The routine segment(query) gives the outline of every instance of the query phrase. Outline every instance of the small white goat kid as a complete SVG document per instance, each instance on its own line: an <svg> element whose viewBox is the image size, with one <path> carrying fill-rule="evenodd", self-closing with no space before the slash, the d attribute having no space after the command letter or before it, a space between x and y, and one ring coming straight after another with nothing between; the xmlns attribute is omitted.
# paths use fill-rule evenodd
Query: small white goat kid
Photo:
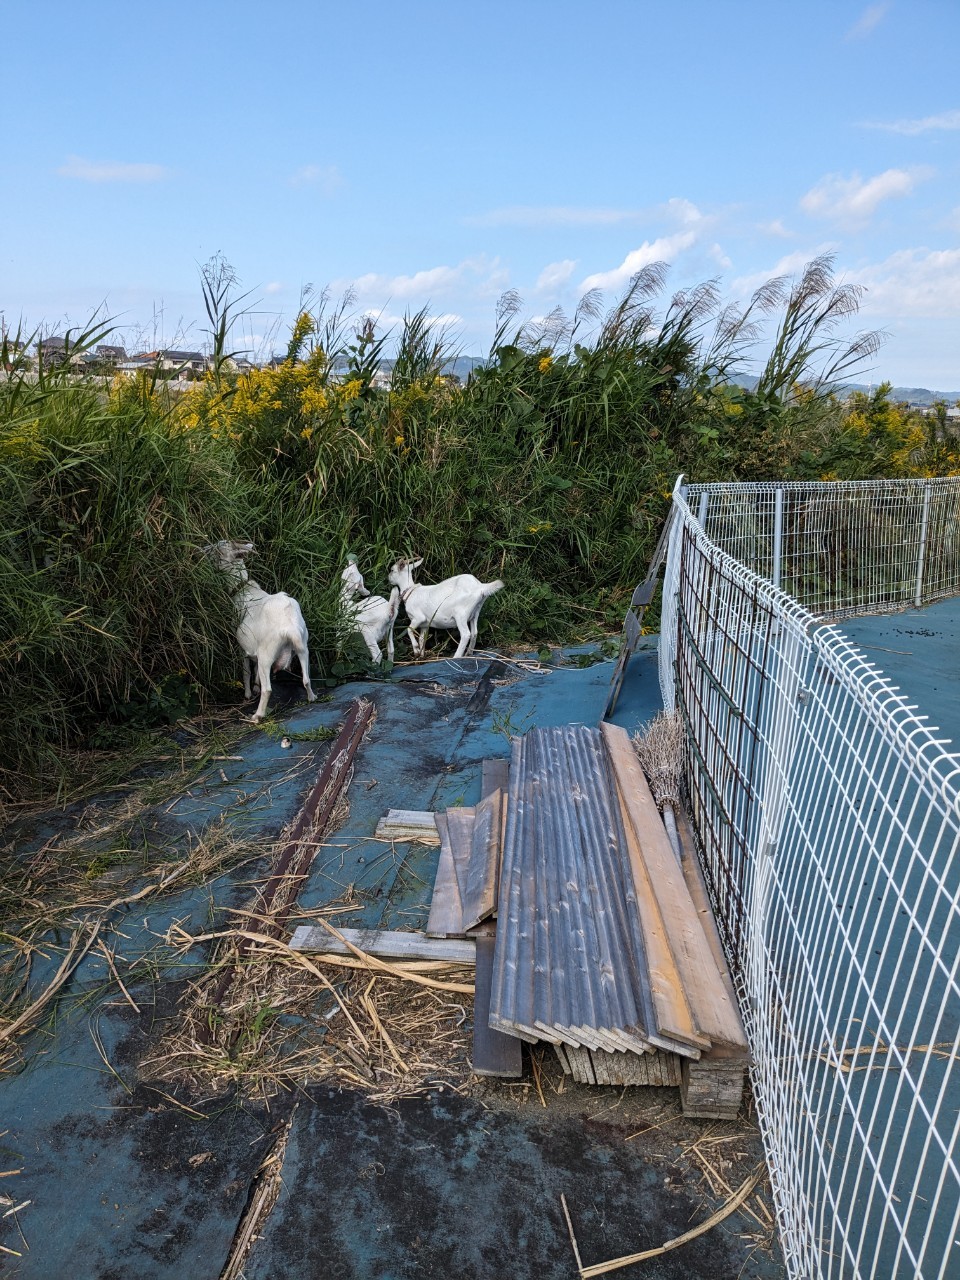
<svg viewBox="0 0 960 1280"><path fill-rule="evenodd" d="M272 690L270 677L273 670L289 670L294 652L298 657L308 701L317 700L310 683L307 628L298 602L284 592L268 594L248 575L244 558L255 551L252 542L224 540L203 549L218 566L235 580L239 620L236 636L244 655L243 674L245 698L252 699L251 671L256 669L255 686L260 692L259 704L252 718L255 723L263 720Z"/></svg>
<svg viewBox="0 0 960 1280"><path fill-rule="evenodd" d="M388 576L390 583L400 589L400 598L405 607L409 623L407 631L415 656L420 659L424 656L428 629L458 630L460 641L454 657L458 658L472 653L476 645L478 618L483 602L505 586L501 579L484 584L471 574L458 575L434 585L421 585L414 582L413 573L423 562L419 559L397 561Z"/></svg>
<svg viewBox="0 0 960 1280"><path fill-rule="evenodd" d="M363 577L359 570L356 557L350 554L341 576L343 584L341 591L341 612L348 627L359 632L367 646L373 662L379 665L383 657L380 645L385 639L388 660L392 663L394 658L394 624L399 611L400 590L394 587L388 600L381 596L371 595L365 586ZM358 604L357 597L364 597Z"/></svg>

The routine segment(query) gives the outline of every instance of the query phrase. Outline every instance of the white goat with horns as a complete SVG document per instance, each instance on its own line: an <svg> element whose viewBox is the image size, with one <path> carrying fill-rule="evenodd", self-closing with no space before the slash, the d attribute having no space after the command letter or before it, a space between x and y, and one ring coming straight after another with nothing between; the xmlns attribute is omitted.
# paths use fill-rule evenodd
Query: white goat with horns
<svg viewBox="0 0 960 1280"><path fill-rule="evenodd" d="M420 659L424 657L428 629L433 628L459 631L459 644L454 656L458 658L471 654L476 646L478 618L483 602L505 586L501 579L484 584L471 574L461 574L432 585L421 585L414 582L413 573L422 563L422 558L401 560L394 564L388 577L391 584L400 589L400 598L404 605L409 623L407 631L415 656Z"/></svg>
<svg viewBox="0 0 960 1280"><path fill-rule="evenodd" d="M245 698L252 699L251 670L256 669L255 686L260 692L259 704L252 718L255 723L263 720L272 690L270 677L273 670L289 670L294 653L298 656L308 702L317 700L310 682L307 628L298 602L286 593L267 593L248 575L244 557L254 553L254 544L248 541L224 540L203 549L219 568L235 580L239 622L236 635L244 656L243 673Z"/></svg>
<svg viewBox="0 0 960 1280"><path fill-rule="evenodd" d="M342 614L349 629L358 631L366 644L373 662L379 665L384 657L379 645L385 641L388 661L394 661L394 624L399 611L400 589L394 585L389 599L369 593L358 567L357 556L350 554L347 558L347 564L341 575L342 583L340 602ZM363 597L358 604L357 597Z"/></svg>

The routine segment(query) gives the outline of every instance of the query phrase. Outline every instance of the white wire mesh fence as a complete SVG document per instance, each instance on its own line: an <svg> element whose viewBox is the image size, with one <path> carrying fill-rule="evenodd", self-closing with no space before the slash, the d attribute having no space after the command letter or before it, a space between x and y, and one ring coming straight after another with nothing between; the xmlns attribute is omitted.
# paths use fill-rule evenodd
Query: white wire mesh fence
<svg viewBox="0 0 960 1280"><path fill-rule="evenodd" d="M951 753L869 662L823 616L901 608L921 598L960 593L955 535L960 482L917 483L707 486L674 493L677 512L666 571L660 661L665 705L679 708L687 728L690 802L719 916L733 962L755 1063L754 1086L775 1190L783 1248L791 1277L960 1277L960 1171L954 1152L960 1124L960 757ZM777 576L818 609L819 618L772 583Z"/></svg>
<svg viewBox="0 0 960 1280"><path fill-rule="evenodd" d="M781 588L815 614L832 618L894 610L956 593L960 575L960 483L952 477L923 480L840 483L740 484L691 486L688 491L689 506L710 539L749 569Z"/></svg>

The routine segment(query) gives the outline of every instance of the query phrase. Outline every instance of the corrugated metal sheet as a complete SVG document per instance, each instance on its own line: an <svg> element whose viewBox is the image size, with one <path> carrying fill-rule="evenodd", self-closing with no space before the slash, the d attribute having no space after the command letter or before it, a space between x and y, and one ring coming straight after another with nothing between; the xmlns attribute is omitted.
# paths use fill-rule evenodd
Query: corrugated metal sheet
<svg viewBox="0 0 960 1280"><path fill-rule="evenodd" d="M628 864L621 812L600 731L581 725L532 730L514 743L501 872L497 939L490 1011L490 1026L521 1038L609 1052L647 1052L654 1045L696 1056L696 1051L663 1039L656 1031L639 916Z"/></svg>

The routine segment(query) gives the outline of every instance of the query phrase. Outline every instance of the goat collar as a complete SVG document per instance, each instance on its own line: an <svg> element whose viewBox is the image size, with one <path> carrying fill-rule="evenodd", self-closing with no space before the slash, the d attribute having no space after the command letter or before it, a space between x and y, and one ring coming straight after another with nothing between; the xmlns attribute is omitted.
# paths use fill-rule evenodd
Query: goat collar
<svg viewBox="0 0 960 1280"><path fill-rule="evenodd" d="M401 592L400 599L402 603L406 603L407 599L419 584L413 583L410 586Z"/></svg>

